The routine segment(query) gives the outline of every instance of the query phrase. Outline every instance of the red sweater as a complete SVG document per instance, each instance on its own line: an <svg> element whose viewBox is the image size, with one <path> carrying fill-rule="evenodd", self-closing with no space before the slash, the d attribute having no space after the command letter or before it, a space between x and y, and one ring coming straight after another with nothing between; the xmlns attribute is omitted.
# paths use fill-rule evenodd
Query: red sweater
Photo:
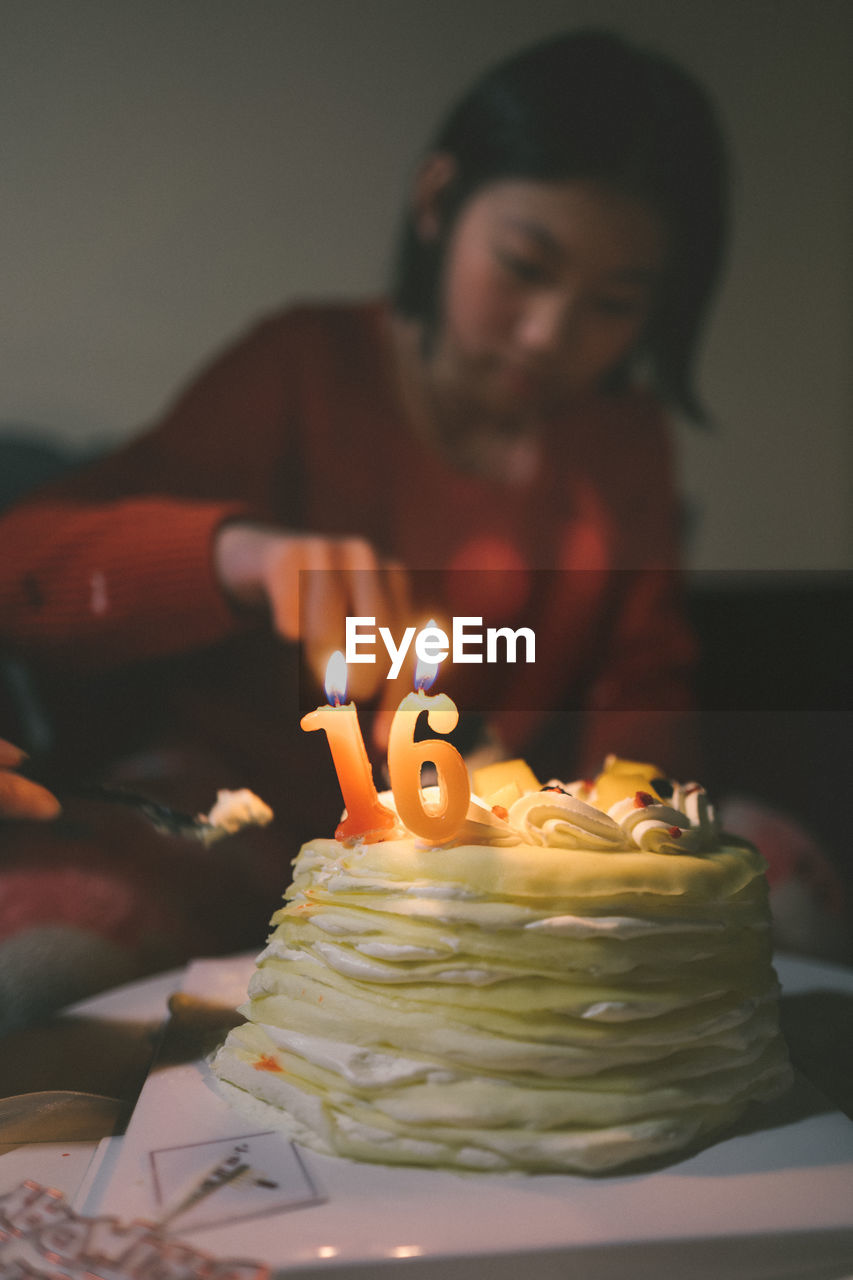
<svg viewBox="0 0 853 1280"><path fill-rule="evenodd" d="M235 513L321 533L360 534L411 569L438 570L448 611L536 630L536 665L456 668L441 681L458 695L462 717L475 706L500 728L513 750L524 750L547 719L547 707L569 705L586 716L585 744L573 760L553 758L550 773L594 768L604 750L638 752L677 772L671 714L687 707L693 643L677 604L676 506L665 422L655 401L640 392L591 399L549 426L544 463L527 483L502 484L458 472L416 439L406 425L391 370L385 312L380 304L295 307L258 325L208 367L153 430L89 469L38 494L0 520L0 641L57 671L113 667L167 657L162 694L175 724L209 744L214 739L246 761L279 761L299 712L292 655L259 624L230 609L211 570L211 534Z"/></svg>

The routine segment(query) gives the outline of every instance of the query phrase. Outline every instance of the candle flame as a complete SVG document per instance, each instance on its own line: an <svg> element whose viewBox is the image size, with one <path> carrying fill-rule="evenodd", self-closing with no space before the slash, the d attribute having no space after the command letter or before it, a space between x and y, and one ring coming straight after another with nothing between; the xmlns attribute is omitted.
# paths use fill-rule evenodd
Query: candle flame
<svg viewBox="0 0 853 1280"><path fill-rule="evenodd" d="M334 706L340 706L345 702L347 689L347 666L344 654L339 649L331 654L327 664L325 676L325 690L328 703Z"/></svg>
<svg viewBox="0 0 853 1280"><path fill-rule="evenodd" d="M440 664L434 663L428 663L418 659L415 670L415 689L419 692L427 692L432 686L436 678Z"/></svg>
<svg viewBox="0 0 853 1280"><path fill-rule="evenodd" d="M414 677L415 691L420 692L427 692L432 686L435 681L439 668L439 663L431 663L418 658L415 669ZM432 617L427 624L427 628L435 628L439 625Z"/></svg>

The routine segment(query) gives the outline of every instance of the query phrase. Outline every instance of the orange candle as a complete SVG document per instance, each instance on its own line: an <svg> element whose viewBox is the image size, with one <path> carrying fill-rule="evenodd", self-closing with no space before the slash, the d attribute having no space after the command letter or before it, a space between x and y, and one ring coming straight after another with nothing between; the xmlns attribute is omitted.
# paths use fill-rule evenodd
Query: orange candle
<svg viewBox="0 0 853 1280"><path fill-rule="evenodd" d="M437 739L413 740L418 717L425 711L429 726L440 733L449 733L458 723L458 710L447 694L431 695L426 694L438 669L419 662L416 671L416 690L403 699L392 721L388 746L388 764L391 786L399 818L412 833L433 844L447 843L465 820L470 802L470 782L463 758L451 743ZM421 769L426 762L434 764L438 776L439 800L437 805L428 805L421 784Z"/></svg>
<svg viewBox="0 0 853 1280"><path fill-rule="evenodd" d="M300 724L304 731L325 730L347 814L336 829L335 838L339 840L362 838L369 842L383 839L396 824L395 814L381 804L374 784L372 770L364 743L354 703L344 704L346 689L346 664L343 653L336 651L329 660L324 680L329 705L319 707L302 717Z"/></svg>

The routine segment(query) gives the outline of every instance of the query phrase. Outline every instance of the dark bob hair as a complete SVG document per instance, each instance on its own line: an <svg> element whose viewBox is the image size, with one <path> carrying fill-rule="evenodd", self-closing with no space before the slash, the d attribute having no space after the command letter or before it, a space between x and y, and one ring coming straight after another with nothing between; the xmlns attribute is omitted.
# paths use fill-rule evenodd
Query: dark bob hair
<svg viewBox="0 0 853 1280"><path fill-rule="evenodd" d="M699 422L705 418L693 390L696 347L723 260L727 235L727 164L723 138L711 100L686 72L661 55L635 47L618 36L602 31L584 31L556 36L519 53L486 73L451 111L427 151L447 154L455 160L455 173L443 194L441 235L426 244L418 235L410 212L404 223L392 291L394 305L401 314L422 321L427 336L434 334L438 321L440 282L445 248L457 214L471 197L488 184L507 179L596 181L647 203L662 217L668 236L667 266L650 321L632 361L644 361L658 395ZM625 386L631 370L614 370L610 386Z"/></svg>

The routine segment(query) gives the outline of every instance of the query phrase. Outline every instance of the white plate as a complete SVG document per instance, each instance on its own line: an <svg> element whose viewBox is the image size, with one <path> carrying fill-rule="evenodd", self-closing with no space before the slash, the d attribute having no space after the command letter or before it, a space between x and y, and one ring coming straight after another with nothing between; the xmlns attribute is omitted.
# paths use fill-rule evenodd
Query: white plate
<svg viewBox="0 0 853 1280"><path fill-rule="evenodd" d="M258 1192L258 1216L234 1217L252 1208L245 1181L217 1191L169 1224L176 1235L209 1255L254 1258L289 1280L323 1274L355 1280L398 1269L421 1280L485 1277L501 1280L534 1270L537 1280L563 1279L572 1267L587 1280L634 1280L663 1273L719 1280L721 1275L828 1280L853 1274L853 1124L801 1079L784 1101L752 1112L749 1124L698 1154L649 1173L602 1177L461 1174L356 1163L295 1149L282 1137L256 1139L257 1129L222 1099L203 1061L151 1071L123 1141L90 1185L80 1212L155 1220L180 1202L184 1192L244 1142L254 1166L272 1174ZM243 958L190 965L182 989L226 1001L242 997L253 959ZM798 992L819 985L853 992L853 974L823 966L783 960L777 966L785 988Z"/></svg>

